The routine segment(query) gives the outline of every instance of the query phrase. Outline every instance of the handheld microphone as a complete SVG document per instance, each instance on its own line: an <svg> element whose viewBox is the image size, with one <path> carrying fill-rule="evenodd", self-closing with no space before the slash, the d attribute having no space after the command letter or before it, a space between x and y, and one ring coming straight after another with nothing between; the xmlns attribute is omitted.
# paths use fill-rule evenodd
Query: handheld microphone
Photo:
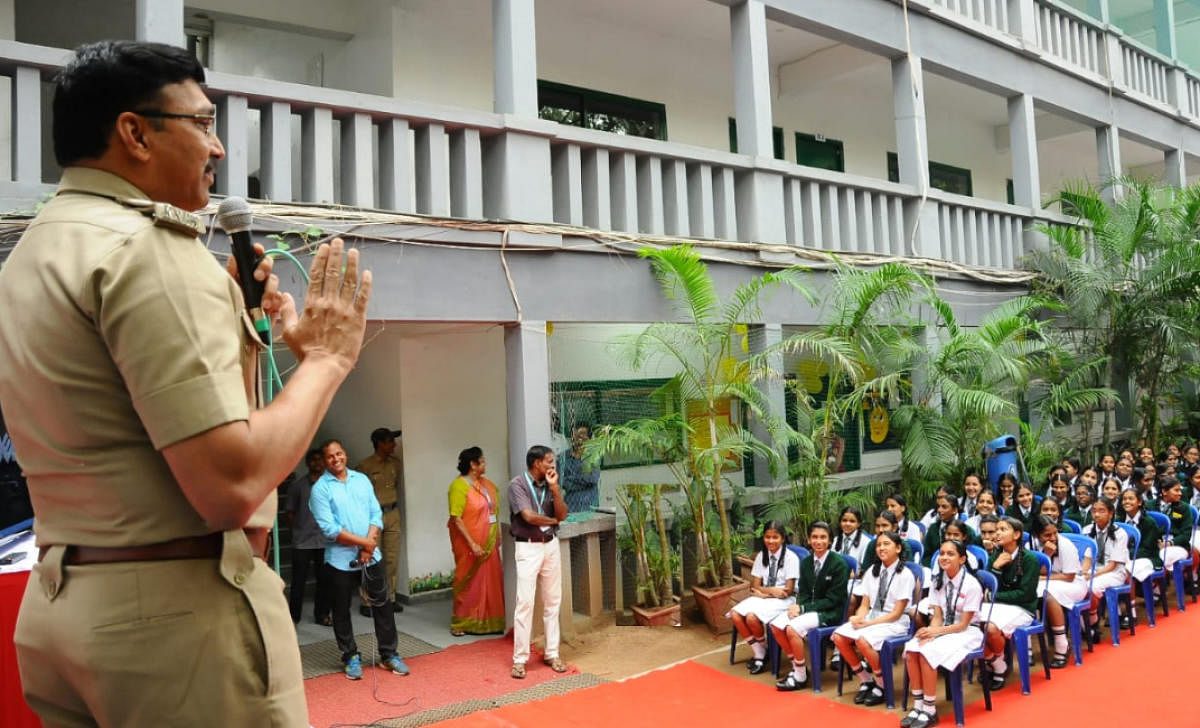
<svg viewBox="0 0 1200 728"><path fill-rule="evenodd" d="M231 242L231 250L236 263L239 282L247 309L251 315L255 328L264 344L271 346L271 337L268 320L260 307L266 283L254 279L255 256L250 231L253 220L252 212L248 203L242 197L228 197L219 205L216 221L229 237Z"/></svg>

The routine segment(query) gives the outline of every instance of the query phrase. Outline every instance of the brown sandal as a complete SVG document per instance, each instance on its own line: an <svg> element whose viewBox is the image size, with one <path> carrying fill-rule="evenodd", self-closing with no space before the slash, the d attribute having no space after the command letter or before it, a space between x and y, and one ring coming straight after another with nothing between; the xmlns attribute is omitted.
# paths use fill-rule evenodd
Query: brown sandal
<svg viewBox="0 0 1200 728"><path fill-rule="evenodd" d="M451 628L450 633L454 637L461 637L465 635L465 631L452 629Z"/></svg>
<svg viewBox="0 0 1200 728"><path fill-rule="evenodd" d="M524 679L526 675L525 663L514 663L511 670L511 677L515 679Z"/></svg>
<svg viewBox="0 0 1200 728"><path fill-rule="evenodd" d="M552 658L547 658L543 660L544 664L548 665L554 672L563 673L567 671L568 669L567 665L558 657L554 657Z"/></svg>

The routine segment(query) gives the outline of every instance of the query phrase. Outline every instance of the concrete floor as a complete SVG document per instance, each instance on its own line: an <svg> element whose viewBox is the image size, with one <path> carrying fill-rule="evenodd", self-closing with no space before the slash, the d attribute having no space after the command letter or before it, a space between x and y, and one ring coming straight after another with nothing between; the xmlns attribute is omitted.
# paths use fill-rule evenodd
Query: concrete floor
<svg viewBox="0 0 1200 728"><path fill-rule="evenodd" d="M497 635L453 637L449 631L449 626L453 600L448 596L446 598L405 605L403 612L396 614L396 624L399 631L441 648L456 644L466 644L483 639L490 639ZM333 628L314 623L312 618L313 610L312 599L307 598L300 623L296 625L298 644L303 645L333 639ZM370 617L362 616L358 610L358 600L356 596L351 609L351 617L355 634L372 633L373 623Z"/></svg>

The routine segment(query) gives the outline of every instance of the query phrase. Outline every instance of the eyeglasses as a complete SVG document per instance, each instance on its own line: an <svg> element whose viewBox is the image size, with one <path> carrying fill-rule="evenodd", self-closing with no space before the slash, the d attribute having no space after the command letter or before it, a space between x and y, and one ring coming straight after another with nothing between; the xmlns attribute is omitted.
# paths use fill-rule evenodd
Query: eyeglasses
<svg viewBox="0 0 1200 728"><path fill-rule="evenodd" d="M183 119L192 120L201 131L207 136L211 136L215 128L216 108L212 112L207 114L194 114L167 112L156 110L148 110L132 111L131 113L148 118L171 119Z"/></svg>

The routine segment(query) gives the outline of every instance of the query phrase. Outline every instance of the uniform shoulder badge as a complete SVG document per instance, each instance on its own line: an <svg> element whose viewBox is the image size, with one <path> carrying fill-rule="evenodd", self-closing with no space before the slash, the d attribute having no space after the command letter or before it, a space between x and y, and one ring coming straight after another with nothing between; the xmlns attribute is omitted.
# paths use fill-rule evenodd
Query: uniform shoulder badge
<svg viewBox="0 0 1200 728"><path fill-rule="evenodd" d="M152 219L155 226L167 228L194 237L205 235L207 229L200 217L168 203L132 198L117 198L117 202L137 210Z"/></svg>

